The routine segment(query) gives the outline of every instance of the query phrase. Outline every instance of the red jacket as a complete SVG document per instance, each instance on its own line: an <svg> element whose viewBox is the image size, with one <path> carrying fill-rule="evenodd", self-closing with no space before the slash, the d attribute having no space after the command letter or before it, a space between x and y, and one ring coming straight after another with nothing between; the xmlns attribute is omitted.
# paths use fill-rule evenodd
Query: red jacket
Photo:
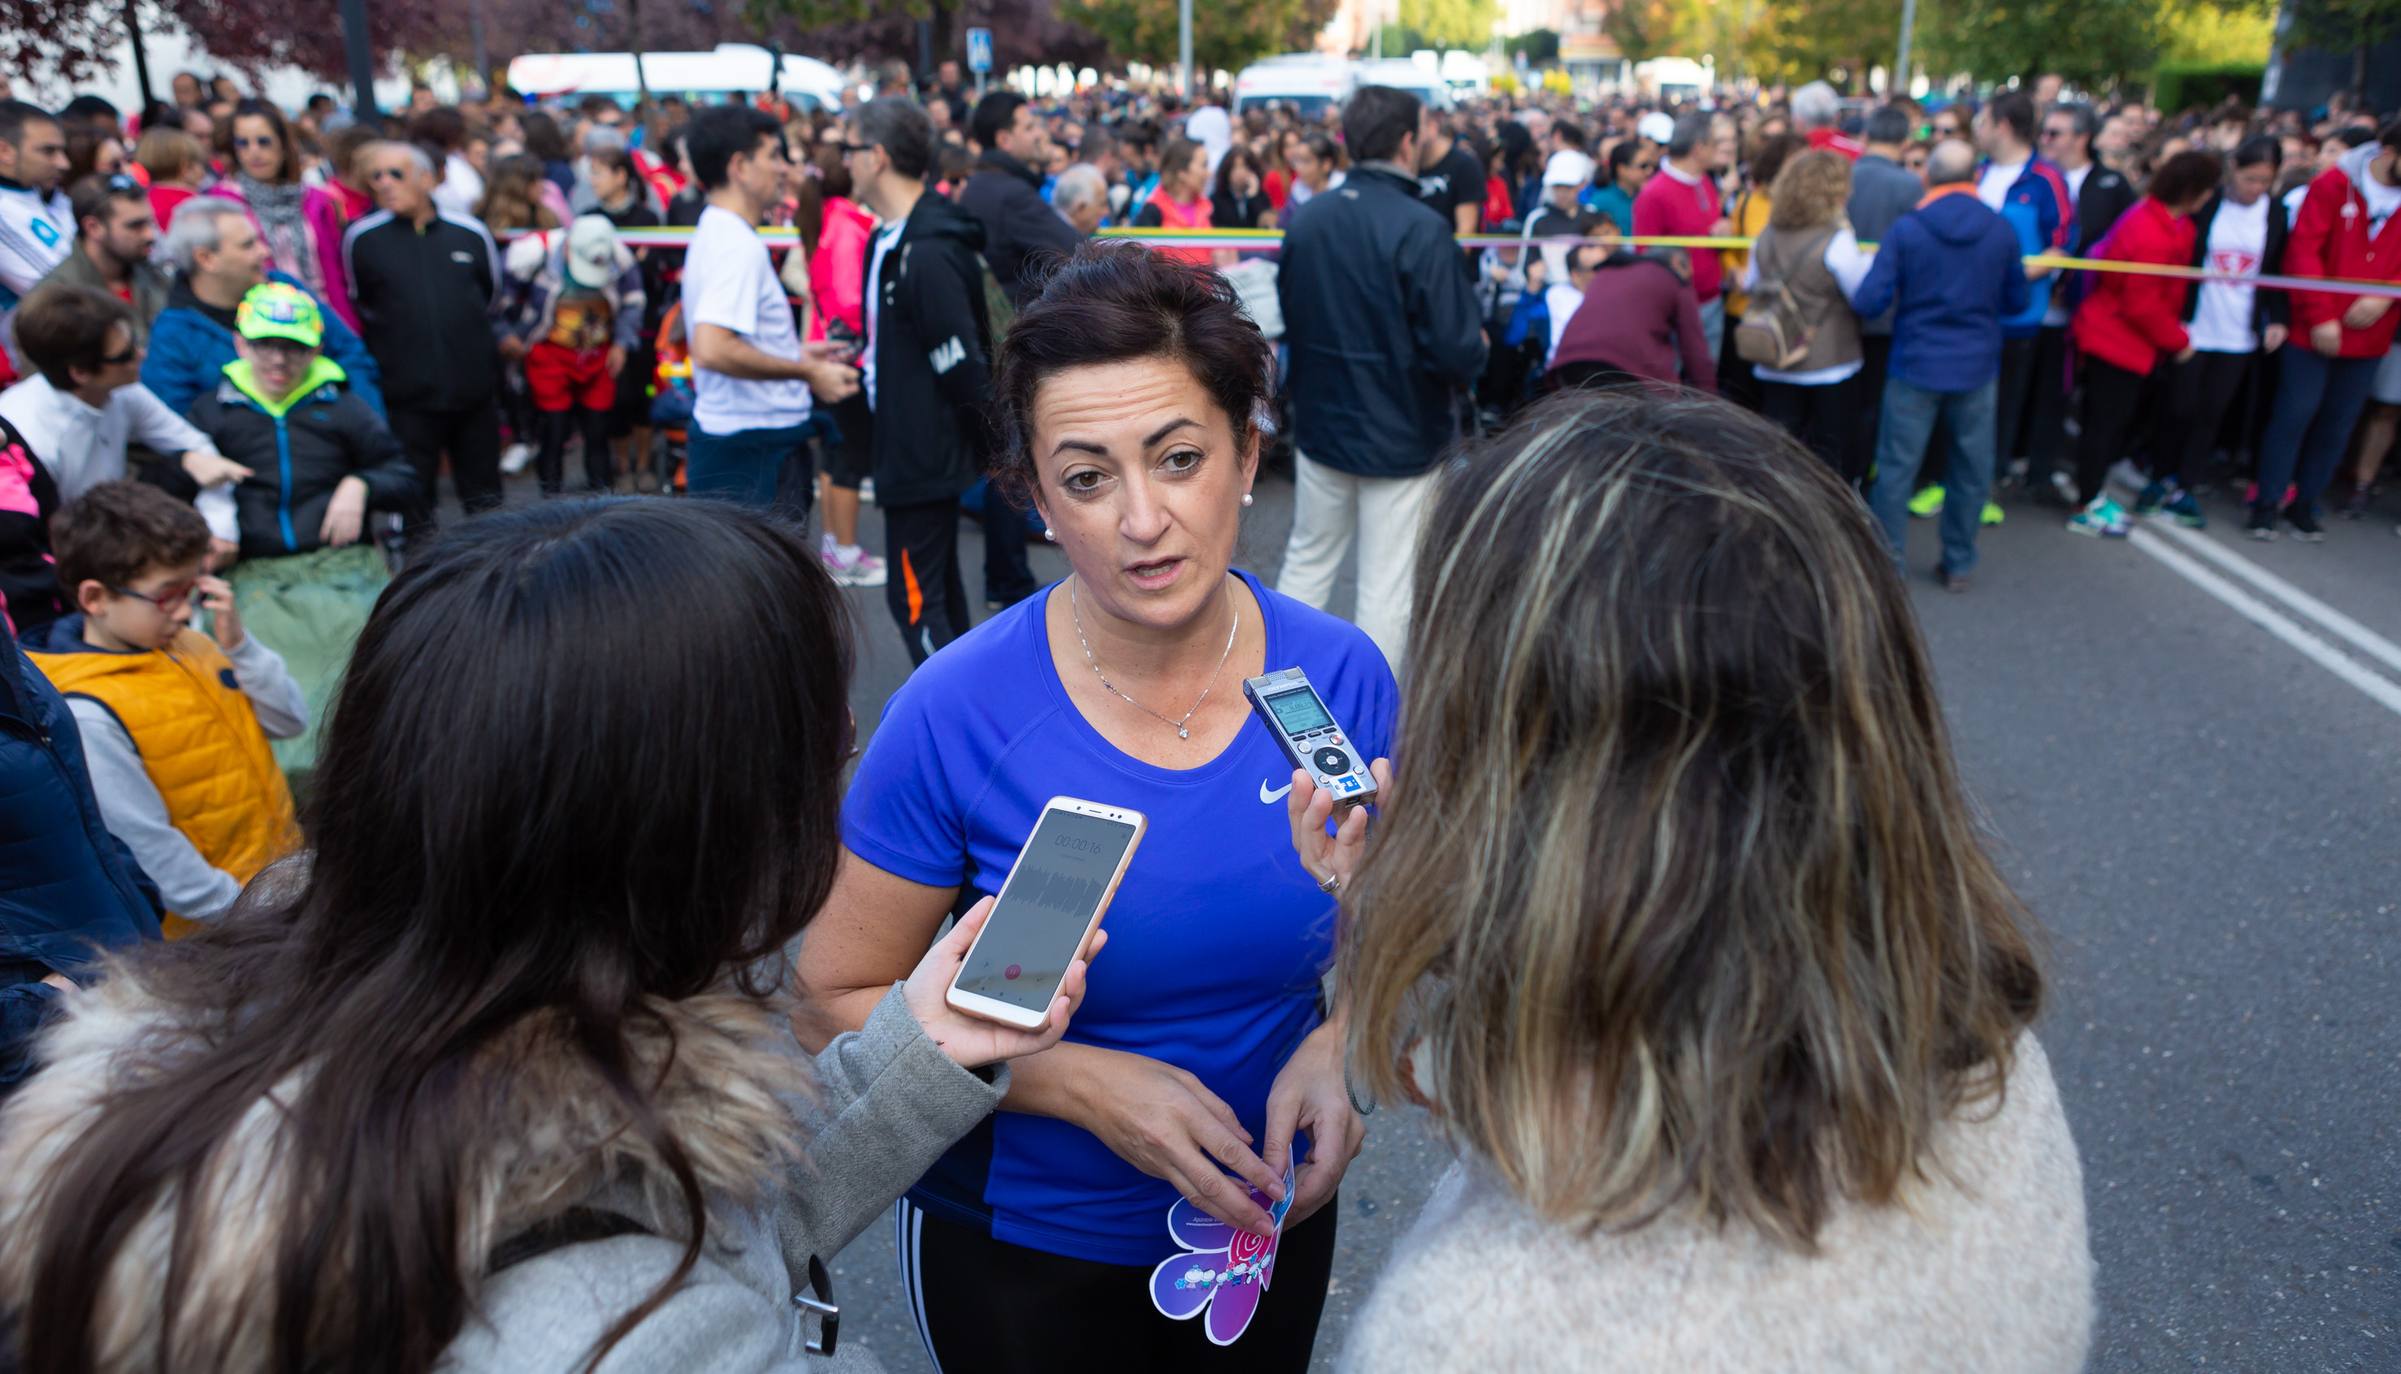
<svg viewBox="0 0 2401 1374"><path fill-rule="evenodd" d="M2081 304L2074 317L2071 336L2079 350L2123 370L2148 375L2161 355L2181 352L2190 341L2181 319L2191 283L2184 279L2131 273L2101 272L2093 293ZM2147 196L2119 220L2108 235L2106 258L2111 261L2181 266L2190 263L2196 230L2190 218L2175 214L2156 198Z"/></svg>
<svg viewBox="0 0 2401 1374"><path fill-rule="evenodd" d="M1644 186L1634 199L1635 236L1707 236L1723 216L1714 182L1705 177L1699 185L1685 183L1663 166ZM1703 305L1719 298L1723 268L1718 251L1694 250L1690 254L1692 269L1691 287L1696 301Z"/></svg>
<svg viewBox="0 0 2401 1374"><path fill-rule="evenodd" d="M2287 243L2283 270L2293 275L2393 282L2401 281L2401 212L2390 216L2372 240L2368 231L2368 206L2354 179L2370 176L2368 165L2382 149L2370 143L2345 155L2338 165L2319 175L2310 185ZM2340 317L2360 296L2352 293L2296 290L2291 292L2293 322L2291 346L2308 347L2312 328ZM2392 346L2401 316L2401 302L2394 302L2368 329L2343 328L2339 357L2379 358Z"/></svg>

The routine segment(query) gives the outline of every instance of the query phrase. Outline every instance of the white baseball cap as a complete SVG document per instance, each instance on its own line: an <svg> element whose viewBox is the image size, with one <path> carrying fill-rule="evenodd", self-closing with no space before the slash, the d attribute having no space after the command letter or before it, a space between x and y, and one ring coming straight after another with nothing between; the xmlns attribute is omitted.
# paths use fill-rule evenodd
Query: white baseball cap
<svg viewBox="0 0 2401 1374"><path fill-rule="evenodd" d="M575 220L568 234L564 263L565 275L572 285L588 290L604 290L616 281L618 274L617 256L619 241L615 225L599 214L587 214Z"/></svg>
<svg viewBox="0 0 2401 1374"><path fill-rule="evenodd" d="M1542 184L1546 187L1568 186L1573 187L1583 186L1591 180L1595 167L1593 159L1581 152L1571 149L1561 149L1551 155L1547 163Z"/></svg>
<svg viewBox="0 0 2401 1374"><path fill-rule="evenodd" d="M1675 128L1675 119L1663 112L1653 112L1642 117L1637 126L1639 136L1649 141L1663 146L1672 140Z"/></svg>

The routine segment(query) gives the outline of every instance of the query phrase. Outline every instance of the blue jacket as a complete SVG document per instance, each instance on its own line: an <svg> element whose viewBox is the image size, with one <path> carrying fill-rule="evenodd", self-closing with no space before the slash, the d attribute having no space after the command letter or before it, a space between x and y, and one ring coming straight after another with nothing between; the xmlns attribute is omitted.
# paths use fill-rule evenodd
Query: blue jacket
<svg viewBox="0 0 2401 1374"><path fill-rule="evenodd" d="M14 1086L27 1073L26 1049L54 1005L57 992L40 981L48 971L75 973L99 952L161 937L160 896L126 849L105 827L91 784L77 724L61 697L13 643L0 648L0 1092Z"/></svg>
<svg viewBox="0 0 2401 1374"><path fill-rule="evenodd" d="M238 358L229 312L218 311L199 300L186 282L178 278L167 305L151 326L147 356L140 373L141 382L178 414L185 414L202 395L214 393L223 379L223 369ZM325 330L323 353L344 370L350 390L383 418L385 410L377 364L357 335L323 302L319 302ZM307 290L297 279L280 272L270 272L268 278Z"/></svg>
<svg viewBox="0 0 2401 1374"><path fill-rule="evenodd" d="M1939 190L1895 222L1876 252L1870 272L1851 301L1861 319L1895 310L1890 375L1927 390L1948 393L1967 392L1998 378L2003 318L2023 312L2031 293L2021 263L2018 237L2009 224L1979 201L1968 185Z"/></svg>
<svg viewBox="0 0 2401 1374"><path fill-rule="evenodd" d="M2065 252L2070 248L2076 225L2074 200L2058 167L2046 159L2033 156L2007 193L2000 213L2012 228L2021 256ZM2060 274L2055 272L2031 283L2025 306L2008 314L2002 322L2005 338L2032 337L2041 327Z"/></svg>

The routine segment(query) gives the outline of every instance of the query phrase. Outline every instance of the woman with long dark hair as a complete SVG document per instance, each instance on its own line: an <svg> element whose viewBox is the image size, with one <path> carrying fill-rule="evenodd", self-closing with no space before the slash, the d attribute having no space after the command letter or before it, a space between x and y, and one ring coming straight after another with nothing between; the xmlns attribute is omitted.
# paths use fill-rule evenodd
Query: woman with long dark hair
<svg viewBox="0 0 2401 1374"><path fill-rule="evenodd" d="M812 1060L797 1047L776 974L835 879L842 770L851 750L848 617L800 529L723 503L604 500L540 505L461 526L395 578L361 635L325 740L305 855L258 877L230 914L193 939L125 954L68 1005L37 1051L45 1066L0 1110L0 1320L22 1369L45 1374L104 1369L467 1371L805 1368L800 1342L833 1334L806 1317L827 1260L1007 1093L1008 1075L970 1070L1054 1044L1082 987L1080 962L1039 1034L959 1018L943 995L982 913L972 911L863 1022Z"/></svg>
<svg viewBox="0 0 2401 1374"><path fill-rule="evenodd" d="M344 220L338 199L326 188L303 182L303 159L281 111L272 102L244 98L217 132L218 151L229 170L215 185L212 192L247 206L268 252L267 268L292 274L356 331L360 328L350 296L342 248Z"/></svg>

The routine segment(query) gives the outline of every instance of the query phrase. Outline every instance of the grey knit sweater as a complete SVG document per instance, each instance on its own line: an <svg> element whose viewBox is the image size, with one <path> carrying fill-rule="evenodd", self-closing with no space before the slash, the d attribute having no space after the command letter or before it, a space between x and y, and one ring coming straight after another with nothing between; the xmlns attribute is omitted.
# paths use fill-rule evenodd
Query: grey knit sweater
<svg viewBox="0 0 2401 1374"><path fill-rule="evenodd" d="M1407 1374L1411 1371L1832 1371L2048 1374L2082 1368L2089 1344L2095 1304L2079 1160L2044 1054L2031 1034L2022 1038L2003 1107L1987 1119L1957 1119L1938 1146L1938 1166L1896 1206L1838 1210L1821 1234L1818 1256L1799 1256L1747 1228L1671 1218L1626 1234L1578 1234L1537 1219L1472 1161L1452 1168L1353 1321L1340 1368L1360 1374Z"/></svg>

